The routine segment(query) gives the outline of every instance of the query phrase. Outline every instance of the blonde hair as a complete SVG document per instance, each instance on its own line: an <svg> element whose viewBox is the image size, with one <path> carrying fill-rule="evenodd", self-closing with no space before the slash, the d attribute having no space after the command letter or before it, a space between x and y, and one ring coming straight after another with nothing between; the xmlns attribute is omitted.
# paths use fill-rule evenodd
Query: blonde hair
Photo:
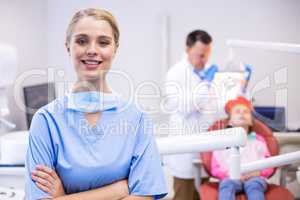
<svg viewBox="0 0 300 200"><path fill-rule="evenodd" d="M84 9L79 11L75 13L71 21L68 26L66 34L66 45L69 45L70 43L72 34L74 27L79 20L85 17L92 17L98 20L103 20L108 22L112 28L113 32L114 41L117 48L119 45L119 37L120 33L119 30L118 25L114 16L109 12L103 9L87 8L89 9Z"/></svg>

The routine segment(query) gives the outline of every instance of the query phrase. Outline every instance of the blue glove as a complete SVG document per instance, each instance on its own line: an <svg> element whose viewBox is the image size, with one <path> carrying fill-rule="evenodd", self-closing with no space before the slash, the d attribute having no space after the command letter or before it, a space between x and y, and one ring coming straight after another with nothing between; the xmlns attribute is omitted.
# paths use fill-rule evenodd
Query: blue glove
<svg viewBox="0 0 300 200"><path fill-rule="evenodd" d="M215 74L218 70L218 69L217 65L213 64L214 65L211 65L208 69L204 70L205 69L201 70L194 69L194 73L196 73L198 77L202 80L207 80L205 81L211 82L214 78Z"/></svg>
<svg viewBox="0 0 300 200"><path fill-rule="evenodd" d="M246 94L247 86L248 88L248 83L250 80L252 73L252 66L248 64L245 64L244 67L244 80L242 88L242 93L245 94Z"/></svg>
<svg viewBox="0 0 300 200"><path fill-rule="evenodd" d="M244 68L245 66L245 80L248 81L250 80L252 73L252 66L248 64L245 64Z"/></svg>
<svg viewBox="0 0 300 200"><path fill-rule="evenodd" d="M204 80L209 81L207 82L211 82L213 80L216 73L217 71L218 73L218 69L217 65L214 64L212 65L206 70L205 71L205 75Z"/></svg>

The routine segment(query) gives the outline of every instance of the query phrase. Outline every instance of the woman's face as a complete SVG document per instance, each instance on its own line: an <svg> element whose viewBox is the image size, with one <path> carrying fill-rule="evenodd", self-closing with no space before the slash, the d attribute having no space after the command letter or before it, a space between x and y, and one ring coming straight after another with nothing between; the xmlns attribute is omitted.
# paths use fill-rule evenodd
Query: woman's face
<svg viewBox="0 0 300 200"><path fill-rule="evenodd" d="M252 117L251 110L247 107L243 105L237 105L233 107L230 114L230 124L235 127L239 127L252 126Z"/></svg>
<svg viewBox="0 0 300 200"><path fill-rule="evenodd" d="M69 45L66 45L71 59L72 64L75 68L77 75L78 79L87 81L91 80L104 79L105 74L110 68L116 51L116 47L113 35L113 31L112 28L108 22L103 20L98 20L91 17L84 17L77 22L74 26Z"/></svg>

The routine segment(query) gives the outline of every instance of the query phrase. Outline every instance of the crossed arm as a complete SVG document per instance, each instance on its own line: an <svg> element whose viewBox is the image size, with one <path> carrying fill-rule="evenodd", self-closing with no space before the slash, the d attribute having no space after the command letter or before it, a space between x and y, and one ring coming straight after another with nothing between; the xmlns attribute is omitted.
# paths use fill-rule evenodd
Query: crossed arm
<svg viewBox="0 0 300 200"><path fill-rule="evenodd" d="M60 178L53 169L47 167L42 165L38 165L32 173L31 177L36 183L37 187L38 187L45 192L47 192L52 198L41 199L44 200L48 200L52 199L57 200L83 200L81 199L90 200L152 200L153 198L149 196L137 196L129 195L128 186L127 180L122 180L100 188L82 192L66 195Z"/></svg>

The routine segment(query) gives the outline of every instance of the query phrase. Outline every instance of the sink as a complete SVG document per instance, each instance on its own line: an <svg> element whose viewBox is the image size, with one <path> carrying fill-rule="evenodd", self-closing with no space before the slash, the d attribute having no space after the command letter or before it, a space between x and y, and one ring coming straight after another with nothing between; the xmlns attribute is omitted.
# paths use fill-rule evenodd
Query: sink
<svg viewBox="0 0 300 200"><path fill-rule="evenodd" d="M23 200L25 196L25 192L22 190L20 190L12 188L6 187L1 187L0 185L0 199L3 200Z"/></svg>
<svg viewBox="0 0 300 200"><path fill-rule="evenodd" d="M21 165L25 163L25 157L27 149L28 143L29 135L28 131L14 131L16 132L11 132L7 133L0 137L0 164L5 165Z"/></svg>

